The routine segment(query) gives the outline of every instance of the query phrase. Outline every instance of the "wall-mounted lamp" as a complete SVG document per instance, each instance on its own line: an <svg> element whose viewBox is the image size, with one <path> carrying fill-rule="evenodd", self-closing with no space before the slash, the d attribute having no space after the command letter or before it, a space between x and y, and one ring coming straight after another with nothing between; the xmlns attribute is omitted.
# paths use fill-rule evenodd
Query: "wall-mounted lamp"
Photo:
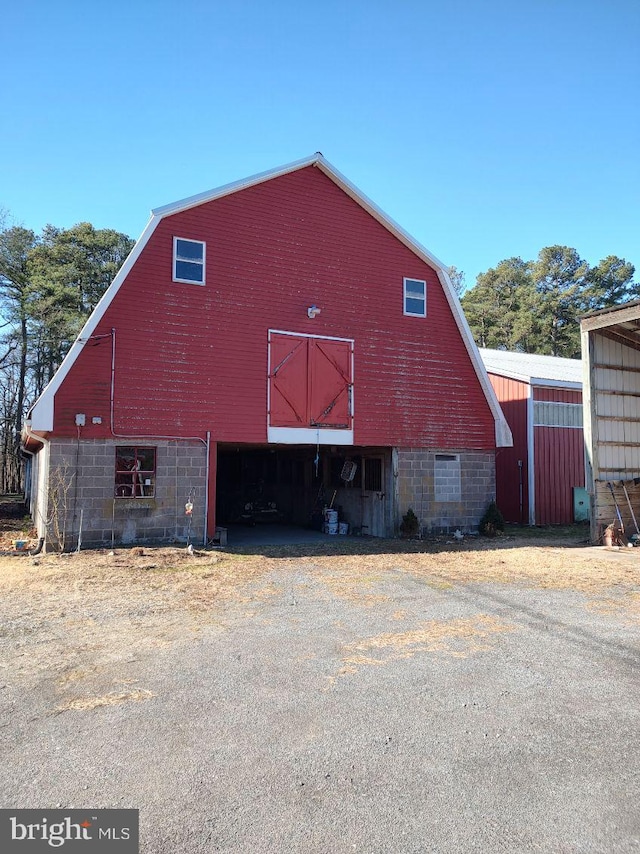
<svg viewBox="0 0 640 854"><path fill-rule="evenodd" d="M313 305L307 309L307 314L310 319L313 319L322 312L320 308L318 308L315 304Z"/></svg>

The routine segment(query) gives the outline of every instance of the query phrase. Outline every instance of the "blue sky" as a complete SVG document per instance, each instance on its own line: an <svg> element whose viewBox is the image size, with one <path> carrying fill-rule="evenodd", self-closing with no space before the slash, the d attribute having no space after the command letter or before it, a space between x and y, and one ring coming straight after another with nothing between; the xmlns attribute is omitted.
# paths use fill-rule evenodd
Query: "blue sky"
<svg viewBox="0 0 640 854"><path fill-rule="evenodd" d="M4 4L0 152L0 204L18 222L38 231L48 222L65 228L83 220L139 237L151 209L321 151L329 161L438 258L465 271L468 287L480 273L507 257L535 258L541 247L558 243L572 246L591 264L612 253L635 263L640 278L640 2L636 0L478 0L383 0L224 2L110 0L106 2L36 2Z"/></svg>

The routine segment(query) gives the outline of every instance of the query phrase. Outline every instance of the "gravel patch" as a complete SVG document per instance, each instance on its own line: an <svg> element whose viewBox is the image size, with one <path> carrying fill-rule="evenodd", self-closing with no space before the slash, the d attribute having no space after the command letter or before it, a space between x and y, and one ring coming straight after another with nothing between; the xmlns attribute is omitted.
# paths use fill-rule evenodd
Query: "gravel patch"
<svg viewBox="0 0 640 854"><path fill-rule="evenodd" d="M640 852L640 821L636 803L640 764L635 738L640 722L640 550L621 552L513 537L497 543L425 544L384 543L340 544L339 550L272 549L260 554L202 553L191 556L178 549L125 550L66 556L0 558L0 723L2 727L1 807L139 807L142 851L157 854L209 852L439 852Z"/></svg>

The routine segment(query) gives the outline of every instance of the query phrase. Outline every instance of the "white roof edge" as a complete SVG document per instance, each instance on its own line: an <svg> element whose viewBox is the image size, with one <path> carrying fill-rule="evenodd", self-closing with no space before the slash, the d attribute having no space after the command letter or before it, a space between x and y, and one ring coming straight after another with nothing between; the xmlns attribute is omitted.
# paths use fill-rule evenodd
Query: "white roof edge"
<svg viewBox="0 0 640 854"><path fill-rule="evenodd" d="M53 429L54 417L54 397L56 393L85 344L87 339L92 335L109 305L144 248L160 220L152 215L143 232L112 282L99 301L83 327L77 338L51 380L30 410L32 430L49 431Z"/></svg>
<svg viewBox="0 0 640 854"><path fill-rule="evenodd" d="M558 388L565 389L569 389L582 390L582 382L535 377L531 376L530 381L531 386L532 385Z"/></svg>
<svg viewBox="0 0 640 854"><path fill-rule="evenodd" d="M486 366L487 373L508 378L532 385L581 390L583 384L578 381L573 381L547 378L537 377L504 368L497 368L493 366Z"/></svg>
<svg viewBox="0 0 640 854"><path fill-rule="evenodd" d="M467 349L477 376L483 390L494 419L496 447L513 447L513 439L511 431L494 390L472 334L469 325L447 271L443 266L436 271L451 309L452 313Z"/></svg>
<svg viewBox="0 0 640 854"><path fill-rule="evenodd" d="M31 409L32 430L52 431L54 416L54 396L82 349L87 338L91 336L111 302L161 220L168 216L309 166L318 167L347 194L420 258L435 269L494 418L496 446L512 446L512 437L458 299L449 277L447 267L407 232L327 161L319 151L311 156L288 164L152 210L151 217L142 234L111 284L98 303L54 376Z"/></svg>
<svg viewBox="0 0 640 854"><path fill-rule="evenodd" d="M490 367L485 365L486 369L489 374L494 374L498 376L503 376L507 378L512 379L526 383L530 383L530 376L527 374L523 374L515 371L504 369L498 369L494 367Z"/></svg>
<svg viewBox="0 0 640 854"><path fill-rule="evenodd" d="M248 188L266 181L315 164L325 158L318 152L313 155L270 170L265 171L243 179L183 199L157 208L152 209L152 215L160 218L173 214Z"/></svg>
<svg viewBox="0 0 640 854"><path fill-rule="evenodd" d="M404 243L407 247L423 258L428 264L443 271L448 276L448 267L414 238L401 226L390 217L376 204L363 193L348 179L328 162L321 154L317 159L315 164L363 208ZM452 287L450 281L448 287Z"/></svg>

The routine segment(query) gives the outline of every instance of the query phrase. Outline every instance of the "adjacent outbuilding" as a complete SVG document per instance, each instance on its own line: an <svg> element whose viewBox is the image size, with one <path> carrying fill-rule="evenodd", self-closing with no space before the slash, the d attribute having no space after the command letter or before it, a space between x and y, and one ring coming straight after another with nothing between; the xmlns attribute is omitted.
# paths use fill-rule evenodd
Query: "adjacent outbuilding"
<svg viewBox="0 0 640 854"><path fill-rule="evenodd" d="M583 318L581 324L584 384L585 436L587 451L587 484L592 497L592 540L599 541L608 526L620 527L621 520L626 533L632 535L638 533L636 522L640 522L640 302L636 301L594 313Z"/></svg>
<svg viewBox="0 0 640 854"><path fill-rule="evenodd" d="M31 506L41 536L51 537L64 528L66 543L196 539L207 542L221 522L319 524L325 506L334 511L329 523L374 536L392 536L409 507L415 511L422 530L476 527L495 490L495 452L511 443L511 435L444 266L317 153L310 158L156 209L136 246L86 324L54 378L30 412L24 435L25 449L34 454Z"/></svg>
<svg viewBox="0 0 640 854"><path fill-rule="evenodd" d="M585 461L582 402L582 365L580 360L491 349L480 349L481 356L513 436L513 446L498 450L496 461L496 481L497 503L507 522L531 525L567 524L588 519L589 505L585 487Z"/></svg>

